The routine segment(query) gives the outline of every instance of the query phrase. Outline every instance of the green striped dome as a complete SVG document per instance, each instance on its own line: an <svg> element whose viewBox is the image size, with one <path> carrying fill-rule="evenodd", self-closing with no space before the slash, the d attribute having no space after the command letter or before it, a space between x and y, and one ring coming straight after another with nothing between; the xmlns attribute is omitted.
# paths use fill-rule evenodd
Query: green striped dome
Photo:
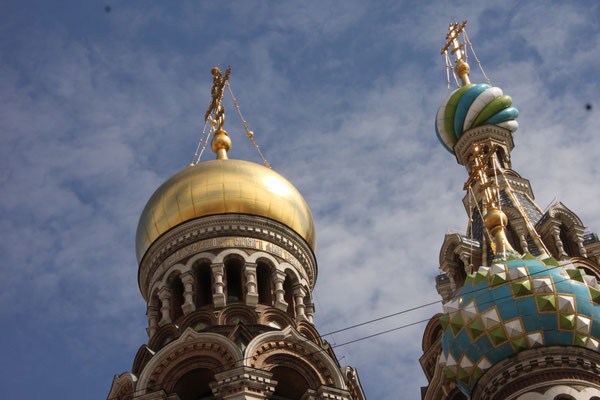
<svg viewBox="0 0 600 400"><path fill-rule="evenodd" d="M482 125L493 124L513 132L517 130L518 126L516 119L519 113L517 109L512 106L512 100L510 96L504 95L501 89L487 84L468 84L450 93L439 109L436 118L435 128L437 137L446 150L454 154L453 147L465 131Z"/></svg>

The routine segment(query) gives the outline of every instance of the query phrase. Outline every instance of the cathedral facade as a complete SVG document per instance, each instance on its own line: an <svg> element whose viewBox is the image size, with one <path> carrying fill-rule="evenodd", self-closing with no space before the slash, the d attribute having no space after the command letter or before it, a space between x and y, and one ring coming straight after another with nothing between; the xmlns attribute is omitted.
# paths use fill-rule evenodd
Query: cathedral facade
<svg viewBox="0 0 600 400"><path fill-rule="evenodd" d="M466 168L469 176L464 188L467 192L463 200L468 219L467 232L446 234L439 255L441 273L436 280L436 287L443 301L443 312L434 316L427 325L423 338L423 354L420 361L428 381L422 392L422 399L527 400L600 400L600 285L600 242L597 234L588 232L579 217L561 202L555 202L542 211L535 202L531 183L512 168L511 155L517 123L518 110L512 106L512 99L498 88L485 83L471 84L464 52L469 40L460 41L459 36L464 29L465 24L451 24L444 52L455 55L455 70L460 78L459 88L449 94L438 111L435 126L439 142Z"/></svg>
<svg viewBox="0 0 600 400"><path fill-rule="evenodd" d="M216 160L194 163L167 180L151 197L141 215L136 238L139 289L147 304L148 342L140 347L134 359L131 371L114 377L108 400L197 400L204 399L255 400L315 399L360 400L365 398L355 368L340 366L331 346L320 336L313 323L314 306L311 294L316 282L318 270L314 251L316 243L314 225L309 207L294 186L267 166L228 158L231 141L223 129L224 113L221 101L229 72L224 76L215 67L212 104L206 116L213 126L212 150L218 155Z"/></svg>

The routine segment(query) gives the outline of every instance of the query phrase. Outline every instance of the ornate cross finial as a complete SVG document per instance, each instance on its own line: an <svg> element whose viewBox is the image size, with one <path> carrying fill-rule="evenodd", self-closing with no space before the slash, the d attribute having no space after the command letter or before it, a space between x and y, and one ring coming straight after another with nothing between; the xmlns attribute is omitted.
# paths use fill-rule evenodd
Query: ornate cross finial
<svg viewBox="0 0 600 400"><path fill-rule="evenodd" d="M445 53L449 48L451 46L453 46L453 50L450 52L455 55L457 64L464 56L464 50L461 50L465 43L459 43L458 38L460 33L462 33L468 21L463 21L462 25L457 22L449 25L449 31L446 36L447 42L442 49L441 54Z"/></svg>
<svg viewBox="0 0 600 400"><path fill-rule="evenodd" d="M440 52L446 55L451 45L454 48L449 52L455 56L456 68L457 73L461 79L463 86L470 83L469 76L470 67L465 60L465 49L463 49L465 42L461 43L459 41L459 36L463 31L468 21L464 21L460 23L457 22L449 25L449 31L446 37L447 42Z"/></svg>
<svg viewBox="0 0 600 400"><path fill-rule="evenodd" d="M225 117L225 110L221 103L222 101L224 89L230 76L230 67L228 66L224 76L222 74L219 68L216 67L212 68L211 72L213 76L213 85L211 89L212 100L210 105L205 114L205 123L210 117L214 112L214 117L211 121L211 125L216 126L217 131L222 130Z"/></svg>

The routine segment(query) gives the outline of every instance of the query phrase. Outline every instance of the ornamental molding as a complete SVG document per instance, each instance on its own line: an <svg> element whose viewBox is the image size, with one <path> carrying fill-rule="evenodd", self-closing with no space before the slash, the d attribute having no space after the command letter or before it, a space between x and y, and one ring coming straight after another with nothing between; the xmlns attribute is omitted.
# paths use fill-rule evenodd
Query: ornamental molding
<svg viewBox="0 0 600 400"><path fill-rule="evenodd" d="M218 398L229 398L235 396L245 396L240 398L254 398L258 395L268 398L274 393L277 382L272 379L273 374L269 372L245 367L240 367L214 375L217 381L210 384L213 394ZM248 397L243 395L249 395Z"/></svg>
<svg viewBox="0 0 600 400"><path fill-rule="evenodd" d="M584 348L565 346L551 346L523 351L497 363L480 378L473 391L472 398L480 400L511 400L537 388L559 383L561 384L585 386L600 389L600 354Z"/></svg>
<svg viewBox="0 0 600 400"><path fill-rule="evenodd" d="M180 250L194 244L199 243L196 254L205 250L201 243L210 239L229 238L242 238L262 240L271 244L272 254L285 261L296 263L295 267L301 266L306 272L311 288L315 286L318 270L316 259L312 250L306 242L299 235L289 228L275 221L263 217L240 214L224 214L198 218L184 223L172 229L165 233L151 245L144 255L139 267L138 278L139 287L146 300L148 296L149 278L153 276L158 269L164 269L170 267L167 260ZM226 246L215 244L215 246L203 246L207 248L222 249ZM191 251L185 256L192 256L195 252ZM241 247L252 248L251 246L241 246ZM234 242L231 247L237 247ZM172 264L178 262L172 260ZM286 258L287 253L290 257Z"/></svg>
<svg viewBox="0 0 600 400"><path fill-rule="evenodd" d="M514 148L514 144L512 134L509 130L493 125L485 125L466 130L458 140L454 147L454 151L457 161L461 165L466 165L467 158L472 149L472 144L484 141L489 141L494 142L504 147L508 154Z"/></svg>
<svg viewBox="0 0 600 400"><path fill-rule="evenodd" d="M281 355L297 359L309 366L318 374L321 384L328 385L332 385L338 389L347 390L345 380L336 361L329 354L329 349L327 345L323 346L319 346L307 338L301 335L297 330L289 326L280 331L266 332L254 338L247 346L245 352L244 365L255 368L264 369L268 369L270 363L269 359L273 356Z"/></svg>
<svg viewBox="0 0 600 400"><path fill-rule="evenodd" d="M240 349L229 339L219 334L209 332L199 333L188 327L179 338L168 344L154 355L152 359L147 363L139 378L137 385L137 391L143 393L165 389L161 384L165 382L174 385L178 377L188 372L183 366L186 360L190 362L189 368L195 368L194 360L198 359L210 364L205 366L220 368L241 366L243 355ZM179 376L169 376L174 374Z"/></svg>
<svg viewBox="0 0 600 400"><path fill-rule="evenodd" d="M109 399L122 400L129 400L133 398L135 391L137 381L137 377L133 374L128 372L122 373L124 374L114 376L112 385L108 397Z"/></svg>
<svg viewBox="0 0 600 400"><path fill-rule="evenodd" d="M554 205L547 211L550 217L555 218L568 223L566 227L569 228L579 228L583 229L583 224L577 215L560 203Z"/></svg>

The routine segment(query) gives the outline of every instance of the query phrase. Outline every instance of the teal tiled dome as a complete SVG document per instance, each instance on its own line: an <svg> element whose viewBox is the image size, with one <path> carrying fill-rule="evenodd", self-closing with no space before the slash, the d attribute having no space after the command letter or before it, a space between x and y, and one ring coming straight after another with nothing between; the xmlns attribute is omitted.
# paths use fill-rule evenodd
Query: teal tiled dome
<svg viewBox="0 0 600 400"><path fill-rule="evenodd" d="M513 259L481 268L474 274L468 275L464 286L452 301L445 304L444 313L440 320L443 330L441 359L446 378L457 383L462 392L469 396L477 381L491 366L520 351L541 346L563 345L585 347L597 353L600 341L600 289L595 277L585 274L583 270L575 268L571 263L559 263L552 258L540 261L529 254L520 259Z"/></svg>

